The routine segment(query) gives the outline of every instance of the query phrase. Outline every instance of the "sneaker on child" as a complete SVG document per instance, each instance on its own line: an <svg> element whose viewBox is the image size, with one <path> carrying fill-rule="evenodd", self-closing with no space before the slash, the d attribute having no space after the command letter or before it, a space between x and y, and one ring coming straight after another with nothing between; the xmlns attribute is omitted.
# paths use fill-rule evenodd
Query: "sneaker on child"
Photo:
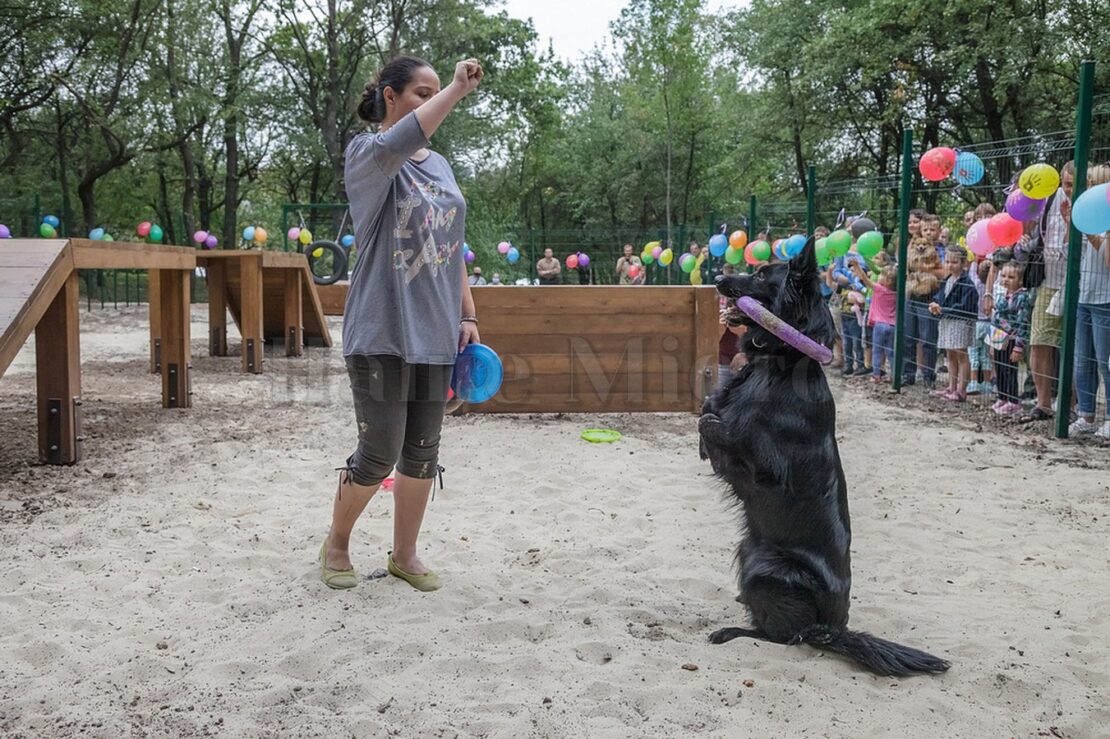
<svg viewBox="0 0 1110 739"><path fill-rule="evenodd" d="M1079 417L1069 425L1068 430L1069 436L1081 435L1094 433L1097 428L1094 423L1083 418Z"/></svg>

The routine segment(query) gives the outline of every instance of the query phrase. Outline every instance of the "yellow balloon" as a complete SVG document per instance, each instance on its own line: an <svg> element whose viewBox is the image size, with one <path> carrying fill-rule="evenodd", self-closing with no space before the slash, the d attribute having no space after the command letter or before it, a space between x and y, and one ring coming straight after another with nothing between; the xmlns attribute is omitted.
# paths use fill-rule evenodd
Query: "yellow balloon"
<svg viewBox="0 0 1110 739"><path fill-rule="evenodd" d="M254 241L257 243L264 243L267 239L268 235L265 229L260 227L256 227L254 233Z"/></svg>
<svg viewBox="0 0 1110 739"><path fill-rule="evenodd" d="M301 244L307 245L312 242L313 238L311 232L306 229L302 229L300 233L298 238Z"/></svg>
<svg viewBox="0 0 1110 739"><path fill-rule="evenodd" d="M648 253L652 252L655 247L661 246L661 244L658 240L646 243L642 251Z"/></svg>
<svg viewBox="0 0 1110 739"><path fill-rule="evenodd" d="M1047 163L1039 163L1030 166L1023 170L1019 178L1019 187L1028 197L1036 199L1044 199L1056 192L1060 185L1060 177L1056 169Z"/></svg>
<svg viewBox="0 0 1110 739"><path fill-rule="evenodd" d="M318 249L313 250L312 254L313 258L318 258L322 257L324 253L324 249L321 247L316 248Z"/></svg>
<svg viewBox="0 0 1110 739"><path fill-rule="evenodd" d="M659 263L664 266L668 266L672 263L673 259L673 251L669 248L665 248L661 253L658 259Z"/></svg>

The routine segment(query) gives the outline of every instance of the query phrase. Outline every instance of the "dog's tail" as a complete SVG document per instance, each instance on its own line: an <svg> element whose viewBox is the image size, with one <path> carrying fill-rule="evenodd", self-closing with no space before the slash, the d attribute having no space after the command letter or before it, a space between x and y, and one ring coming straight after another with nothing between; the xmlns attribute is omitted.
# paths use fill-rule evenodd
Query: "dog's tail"
<svg viewBox="0 0 1110 739"><path fill-rule="evenodd" d="M816 624L807 627L793 639L791 643L802 643L837 653L855 661L878 675L904 677L922 673L939 673L948 670L950 666L948 662L917 649L901 645L861 632L856 632L820 624Z"/></svg>

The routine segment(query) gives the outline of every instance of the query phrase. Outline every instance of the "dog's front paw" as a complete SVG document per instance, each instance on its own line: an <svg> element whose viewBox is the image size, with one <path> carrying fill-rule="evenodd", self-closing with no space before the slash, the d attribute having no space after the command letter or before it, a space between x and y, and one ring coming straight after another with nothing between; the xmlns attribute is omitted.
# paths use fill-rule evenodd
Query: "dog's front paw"
<svg viewBox="0 0 1110 739"><path fill-rule="evenodd" d="M709 635L708 641L713 644L722 644L744 635L745 631L744 629L733 627L726 627L718 630Z"/></svg>

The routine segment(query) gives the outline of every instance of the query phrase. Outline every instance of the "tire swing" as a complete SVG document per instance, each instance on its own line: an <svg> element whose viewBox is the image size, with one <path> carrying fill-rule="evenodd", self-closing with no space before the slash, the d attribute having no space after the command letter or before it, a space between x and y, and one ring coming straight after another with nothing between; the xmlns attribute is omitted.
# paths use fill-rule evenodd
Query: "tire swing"
<svg viewBox="0 0 1110 739"><path fill-rule="evenodd" d="M313 277L315 283L321 285L331 285L346 277L348 270L348 259L346 250L334 241L326 240L318 240L312 242L304 248Z"/></svg>

